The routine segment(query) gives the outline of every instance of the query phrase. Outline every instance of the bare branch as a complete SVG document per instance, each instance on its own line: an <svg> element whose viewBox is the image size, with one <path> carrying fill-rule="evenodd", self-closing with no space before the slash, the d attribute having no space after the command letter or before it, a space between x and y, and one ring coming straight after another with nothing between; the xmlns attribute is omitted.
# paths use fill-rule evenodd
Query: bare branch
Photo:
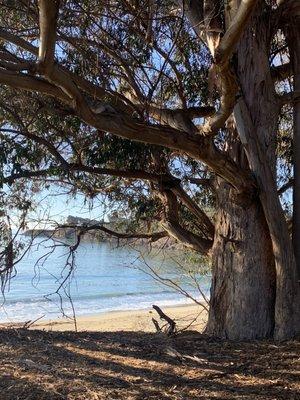
<svg viewBox="0 0 300 400"><path fill-rule="evenodd" d="M167 335L171 335L174 334L176 327L176 322L164 313L157 305L153 305L152 307L158 314L161 319L166 321L169 325L169 327L167 330Z"/></svg>
<svg viewBox="0 0 300 400"><path fill-rule="evenodd" d="M101 231L105 233L110 236L113 236L119 239L146 239L154 242L164 237L168 237L168 233L165 231L150 233L125 233L117 232L107 228L104 226L99 224L95 224L88 226L76 225L68 224L58 225L58 229L65 229L69 228L73 229L78 230L81 236L87 232L92 230L96 230Z"/></svg>
<svg viewBox="0 0 300 400"><path fill-rule="evenodd" d="M38 48L32 45L28 42L24 40L24 39L9 32L1 28L0 29L0 38L8 42L12 43L18 47L19 47L37 56L38 54Z"/></svg>
<svg viewBox="0 0 300 400"><path fill-rule="evenodd" d="M293 187L294 181L294 179L292 178L290 179L278 189L278 194L281 195L285 193L286 191L292 187Z"/></svg>

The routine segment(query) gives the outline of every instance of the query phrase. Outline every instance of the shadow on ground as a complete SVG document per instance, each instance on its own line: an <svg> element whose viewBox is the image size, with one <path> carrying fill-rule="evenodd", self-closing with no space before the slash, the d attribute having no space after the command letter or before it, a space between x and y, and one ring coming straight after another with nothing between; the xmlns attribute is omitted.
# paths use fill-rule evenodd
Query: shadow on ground
<svg viewBox="0 0 300 400"><path fill-rule="evenodd" d="M95 400L180 399L184 400L215 399L259 399L263 400L286 399L300 399L300 341L292 341L281 343L268 342L238 343L210 340L206 337L195 332L187 332L171 339L159 334L136 332L95 333L91 332L49 332L10 329L12 330L0 330L0 400L54 400L58 399Z"/></svg>

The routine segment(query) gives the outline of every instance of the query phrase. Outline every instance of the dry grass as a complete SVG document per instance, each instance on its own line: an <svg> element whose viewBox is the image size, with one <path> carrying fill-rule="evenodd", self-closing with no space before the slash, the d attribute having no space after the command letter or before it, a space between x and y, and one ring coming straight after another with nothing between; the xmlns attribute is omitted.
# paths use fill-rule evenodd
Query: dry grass
<svg viewBox="0 0 300 400"><path fill-rule="evenodd" d="M117 400L180 399L184 400L215 399L259 399L263 400L286 399L300 399L300 367L299 363L300 341L277 343L267 341L252 343L233 343L222 341L213 341L195 332L187 332L172 339L157 334L138 332L83 332L79 333L65 332L52 332L0 329L0 400L54 400L58 399L79 400Z"/></svg>

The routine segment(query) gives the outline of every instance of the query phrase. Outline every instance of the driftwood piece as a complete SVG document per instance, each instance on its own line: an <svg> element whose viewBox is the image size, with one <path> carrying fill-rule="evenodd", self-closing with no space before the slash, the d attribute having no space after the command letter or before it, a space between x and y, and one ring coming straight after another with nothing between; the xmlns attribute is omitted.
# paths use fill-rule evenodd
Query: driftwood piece
<svg viewBox="0 0 300 400"><path fill-rule="evenodd" d="M44 317L46 315L43 315L39 317L34 320L29 320L24 322L24 324L20 327L23 329L28 329L38 321Z"/></svg>
<svg viewBox="0 0 300 400"><path fill-rule="evenodd" d="M161 319L166 321L168 324L169 325L166 331L167 336L168 335L171 335L176 332L175 331L176 326L176 322L164 313L161 309L161 308L156 305L152 305L153 308L158 314ZM158 327L160 332L162 330L159 326L156 320L152 319L155 326L158 332Z"/></svg>
<svg viewBox="0 0 300 400"><path fill-rule="evenodd" d="M156 321L153 317L152 320L152 321L155 327L156 331L157 332L161 332L161 328L158 323L157 320Z"/></svg>

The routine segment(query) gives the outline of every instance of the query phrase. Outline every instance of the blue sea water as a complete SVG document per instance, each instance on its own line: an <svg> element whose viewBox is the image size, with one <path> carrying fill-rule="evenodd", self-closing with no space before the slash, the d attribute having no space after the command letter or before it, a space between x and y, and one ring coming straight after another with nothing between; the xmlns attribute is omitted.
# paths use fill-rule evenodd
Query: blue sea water
<svg viewBox="0 0 300 400"><path fill-rule="evenodd" d="M76 254L76 266L71 279L67 281L60 291L61 296L55 293L69 271L69 266L66 266L67 249L62 246L57 247L53 253L46 259L40 259L49 249L49 241L42 245L34 246L18 264L16 276L12 278L0 305L0 322L20 322L39 318L50 319L62 317L62 310L68 316L72 317L74 309L77 316L117 310L127 310L148 308L155 304L160 306L184 304L191 301L173 289L158 282L149 275L149 270L144 261L165 279L170 279L180 282L183 288L190 294L201 301L201 297L194 284L181 269L176 262L168 257L152 253L139 257L145 252L128 247L121 247L113 246L107 243L82 243L79 247ZM197 279L203 290L208 294L210 283L209 277L198 275ZM70 293L72 304L68 297Z"/></svg>

